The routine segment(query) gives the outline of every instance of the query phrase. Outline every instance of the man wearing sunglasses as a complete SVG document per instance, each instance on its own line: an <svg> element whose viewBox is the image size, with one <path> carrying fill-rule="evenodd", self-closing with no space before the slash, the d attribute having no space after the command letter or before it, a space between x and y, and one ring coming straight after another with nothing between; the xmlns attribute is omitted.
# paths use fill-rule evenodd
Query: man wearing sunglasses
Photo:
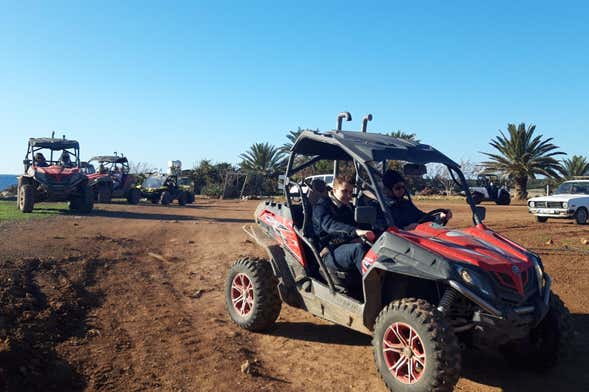
<svg viewBox="0 0 589 392"><path fill-rule="evenodd" d="M397 171L389 169L384 174L382 180L386 192L391 199L390 208L396 226L405 230L411 230L415 229L421 220L425 218L427 214L417 208L407 195L407 191L404 177ZM439 219L444 222L448 221L452 218L452 214L451 210L447 210L439 214Z"/></svg>

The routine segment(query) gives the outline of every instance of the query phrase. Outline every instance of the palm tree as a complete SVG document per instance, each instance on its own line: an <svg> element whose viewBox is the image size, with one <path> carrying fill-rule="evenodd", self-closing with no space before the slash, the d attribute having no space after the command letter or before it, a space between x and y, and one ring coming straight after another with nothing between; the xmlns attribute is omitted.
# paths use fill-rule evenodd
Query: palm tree
<svg viewBox="0 0 589 392"><path fill-rule="evenodd" d="M571 179L577 176L584 176L589 174L589 162L586 157L577 155L573 155L571 159L564 159L562 162L563 174L566 179Z"/></svg>
<svg viewBox="0 0 589 392"><path fill-rule="evenodd" d="M527 198L527 187L528 179L533 178L537 175L542 175L553 178L558 178L563 169L554 157L558 155L563 155L563 152L556 151L559 147L551 143L553 138L543 139L543 135L534 136L535 125L531 125L526 128L525 122L517 125L509 123L507 128L508 132L508 137L499 129L500 135L490 141L490 145L496 149L498 153L482 153L489 157L491 161L483 162L486 172L497 171L502 173L514 181L516 196L519 200Z"/></svg>
<svg viewBox="0 0 589 392"><path fill-rule="evenodd" d="M416 134L414 133L408 133L401 130L396 131L392 132L389 135L392 137L401 139L417 143L421 142L420 141L420 140L416 138Z"/></svg>
<svg viewBox="0 0 589 392"><path fill-rule="evenodd" d="M290 150L300 135L303 131L319 131L318 129L314 130L308 129L303 129L299 127L296 131L289 131L289 132L286 137L289 141L287 143L283 144L281 148L280 149L283 153L287 154L291 151Z"/></svg>
<svg viewBox="0 0 589 392"><path fill-rule="evenodd" d="M255 143L244 153L240 154L242 161L240 165L242 169L269 174L280 171L283 166L284 160L284 154L281 150L281 148L276 147L267 143Z"/></svg>

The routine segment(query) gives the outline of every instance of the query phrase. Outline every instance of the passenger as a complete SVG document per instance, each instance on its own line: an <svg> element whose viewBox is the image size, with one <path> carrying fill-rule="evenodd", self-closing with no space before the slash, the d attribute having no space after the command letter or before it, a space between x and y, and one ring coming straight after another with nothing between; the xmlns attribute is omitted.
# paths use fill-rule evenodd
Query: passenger
<svg viewBox="0 0 589 392"><path fill-rule="evenodd" d="M358 229L355 225L353 207L350 203L352 196L353 184L351 179L343 176L337 176L333 184L333 191L329 192L328 197L320 199L313 208L312 218L313 230L319 242L320 255L329 270L341 271L350 274L351 278L360 282L361 262L365 253L365 246L359 242L351 242L359 237L363 237L370 241L375 241L375 234L371 231ZM345 279L345 285L350 281Z"/></svg>
<svg viewBox="0 0 589 392"><path fill-rule="evenodd" d="M388 169L383 176L383 184L386 192L390 198L390 210L396 226L405 230L414 230L417 226L419 221L428 214L418 209L410 199L406 197L407 192L404 178L398 171ZM448 222L452 217L452 213L449 209L444 212L440 213L440 220Z"/></svg>
<svg viewBox="0 0 589 392"><path fill-rule="evenodd" d="M35 154L35 166L40 167L47 167L49 166L43 154L39 152Z"/></svg>
<svg viewBox="0 0 589 392"><path fill-rule="evenodd" d="M63 152L60 157L60 159L59 161L61 166L66 167L72 167L72 163L70 158L70 154L66 151L63 151Z"/></svg>

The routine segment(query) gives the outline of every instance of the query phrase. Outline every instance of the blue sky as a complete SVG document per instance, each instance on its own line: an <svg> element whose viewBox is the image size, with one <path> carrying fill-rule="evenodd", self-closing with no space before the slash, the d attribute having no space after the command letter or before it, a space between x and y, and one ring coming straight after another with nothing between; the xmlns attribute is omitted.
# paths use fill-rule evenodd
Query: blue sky
<svg viewBox="0 0 589 392"><path fill-rule="evenodd" d="M203 158L237 163L241 152L254 142L266 141L279 145L285 142L285 133L298 127L333 129L337 112L348 110L355 116L349 128L358 128L365 112L375 115L369 129L381 131L408 130L454 159L482 160L479 151L489 151L488 141L510 122L535 123L539 132L553 138L566 153L588 155L589 77L589 7L586 3L488 2L352 2L187 2L4 2L0 2L0 173L20 173L28 136L48 136L53 129L81 141L82 157L121 151L133 161L147 162L153 167L163 167L169 159L182 159L186 168Z"/></svg>

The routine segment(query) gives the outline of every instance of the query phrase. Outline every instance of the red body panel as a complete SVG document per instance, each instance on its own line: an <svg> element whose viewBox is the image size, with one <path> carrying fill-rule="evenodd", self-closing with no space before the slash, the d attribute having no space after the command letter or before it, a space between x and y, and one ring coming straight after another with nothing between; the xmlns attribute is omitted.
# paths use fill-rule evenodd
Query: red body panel
<svg viewBox="0 0 589 392"><path fill-rule="evenodd" d="M532 271L527 271L533 266L527 251L522 247L499 235L482 224L461 230L452 230L427 223L419 225L414 231L405 231L390 227L389 232L402 237L446 258L475 265L487 271L492 272L503 285L511 287L523 294L528 275Z"/></svg>
<svg viewBox="0 0 589 392"><path fill-rule="evenodd" d="M299 239L293 228L293 222L269 210L266 209L257 217L262 221L274 229L274 235L275 239L284 245L303 266L308 265L304 257Z"/></svg>
<svg viewBox="0 0 589 392"><path fill-rule="evenodd" d="M62 166L56 165L44 167L33 166L34 170L38 172L43 173L50 176L54 178L59 182L65 177L71 176L71 175L79 173L79 168L76 167L72 168L66 168Z"/></svg>

